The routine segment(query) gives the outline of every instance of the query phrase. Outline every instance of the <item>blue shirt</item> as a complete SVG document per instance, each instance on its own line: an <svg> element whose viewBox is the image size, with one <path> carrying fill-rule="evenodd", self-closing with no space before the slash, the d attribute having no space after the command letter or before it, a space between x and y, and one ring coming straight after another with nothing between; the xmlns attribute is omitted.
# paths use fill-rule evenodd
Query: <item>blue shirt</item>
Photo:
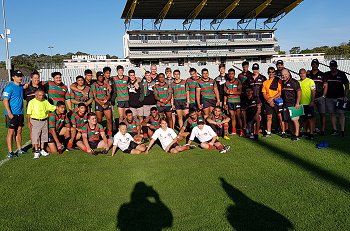
<svg viewBox="0 0 350 231"><path fill-rule="evenodd" d="M11 82L5 87L5 88L3 92L3 98L9 100L9 104L11 111L13 115L22 115L24 114L23 105L23 85L16 85L15 83ZM4 111L6 116L8 113L6 109Z"/></svg>

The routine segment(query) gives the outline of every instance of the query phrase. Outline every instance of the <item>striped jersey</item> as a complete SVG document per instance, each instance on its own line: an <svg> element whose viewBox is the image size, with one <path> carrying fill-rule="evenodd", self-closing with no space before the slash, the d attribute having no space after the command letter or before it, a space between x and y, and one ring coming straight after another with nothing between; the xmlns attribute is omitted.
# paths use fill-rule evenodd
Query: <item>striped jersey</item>
<svg viewBox="0 0 350 231"><path fill-rule="evenodd" d="M214 113L211 113L209 116L209 118L218 123L222 122L223 120L227 119L227 116L223 113L218 116L215 116Z"/></svg>
<svg viewBox="0 0 350 231"><path fill-rule="evenodd" d="M193 118L189 117L186 119L183 125L183 127L191 129L197 126L199 124L197 123L199 118L200 118L204 119L203 118L198 116L197 119L194 120Z"/></svg>
<svg viewBox="0 0 350 231"><path fill-rule="evenodd" d="M48 96L48 99L50 103L56 106L58 101L62 101L65 102L65 100L69 100L70 98L70 94L68 90L68 87L62 83L58 85L53 81L46 81L48 82L44 82L44 87Z"/></svg>
<svg viewBox="0 0 350 231"><path fill-rule="evenodd" d="M165 102L167 100L168 96L172 94L172 89L169 84L164 83L166 84L162 85L158 84L154 86L154 95L157 95L159 97L159 101L157 103L159 106L160 102ZM169 100L167 104L163 105L166 106L171 106L171 101Z"/></svg>
<svg viewBox="0 0 350 231"><path fill-rule="evenodd" d="M200 88L201 92L201 97L207 99L215 100L216 98L215 94L214 89L217 89L217 85L216 85L214 80L210 78L206 80L200 79L198 82L198 87L196 88Z"/></svg>
<svg viewBox="0 0 350 231"><path fill-rule="evenodd" d="M127 118L124 118L122 122L124 122L126 124L127 128L127 133L138 133L138 127L141 126L140 120L137 118L133 118L132 121L127 120Z"/></svg>
<svg viewBox="0 0 350 231"><path fill-rule="evenodd" d="M82 128L87 122L87 113L86 113L82 115L81 115L77 112L73 112L72 116L71 117L71 122L72 126L77 128L78 129L82 129Z"/></svg>
<svg viewBox="0 0 350 231"><path fill-rule="evenodd" d="M89 124L87 122L82 128L82 132L83 134L87 134L87 138L89 142L95 142L100 141L100 134L104 132L104 129L102 125L97 123L94 129L90 128Z"/></svg>
<svg viewBox="0 0 350 231"><path fill-rule="evenodd" d="M98 82L94 82L96 83L93 83L91 87L93 92L96 93L96 98L99 99L104 100L107 96L109 94L108 90L108 86L107 83L103 83L101 86Z"/></svg>
<svg viewBox="0 0 350 231"><path fill-rule="evenodd" d="M191 78L188 78L186 81L186 91L189 91L189 100L190 104L192 104L196 103L196 88L199 87L198 82L201 79L199 78L195 80Z"/></svg>
<svg viewBox="0 0 350 231"><path fill-rule="evenodd" d="M122 78L120 78L117 76L115 76L113 77L114 87L116 91L116 96L117 94L116 101L119 102L124 102L129 100L128 87L128 82L129 78L126 76L124 74Z"/></svg>
<svg viewBox="0 0 350 231"><path fill-rule="evenodd" d="M179 83L175 83L175 80L171 85L171 86L173 93L174 100L186 100L187 98L186 86L186 82L185 80L181 80Z"/></svg>
<svg viewBox="0 0 350 231"><path fill-rule="evenodd" d="M66 115L65 113L58 115L55 110L54 112L50 113L48 119L49 129L50 129L54 128L56 132L60 132L62 128L66 125L70 123L69 119Z"/></svg>
<svg viewBox="0 0 350 231"><path fill-rule="evenodd" d="M148 116L145 120L145 122L154 126L156 130L157 129L161 127L161 123L162 117L161 115L158 115L158 117L154 117L152 115Z"/></svg>
<svg viewBox="0 0 350 231"><path fill-rule="evenodd" d="M74 99L78 101L80 103L84 103L88 101L93 98L92 90L91 87L85 85L83 90L87 95L87 97L86 97L80 92L71 90L70 95L70 99ZM73 109L77 110L78 104L73 104L72 102ZM89 109L91 106L92 105L89 105Z"/></svg>
<svg viewBox="0 0 350 231"><path fill-rule="evenodd" d="M224 87L224 90L227 96L227 102L230 103L239 103L240 101L240 94L229 94L229 92L233 90L236 91L240 90L242 89L242 85L241 81L237 78L235 78L235 79L231 81L232 80L227 80Z"/></svg>

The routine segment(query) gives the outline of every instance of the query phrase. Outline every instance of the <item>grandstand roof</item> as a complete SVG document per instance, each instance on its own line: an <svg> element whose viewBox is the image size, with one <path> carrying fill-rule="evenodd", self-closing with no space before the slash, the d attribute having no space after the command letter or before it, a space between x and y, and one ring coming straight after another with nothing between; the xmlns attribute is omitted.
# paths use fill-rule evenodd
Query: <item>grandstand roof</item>
<svg viewBox="0 0 350 231"><path fill-rule="evenodd" d="M270 2L267 7L262 10L255 18L271 18L283 12L285 8L296 2L296 0L274 0L270 1L262 0L240 0L238 5L225 19L242 19L247 18L249 14L258 8L262 4L265 2ZM168 2L168 0L127 0L124 10L122 14L122 19L127 19L129 10L132 8L133 3L137 3L133 11L131 19L157 19L164 7ZM173 3L163 19L187 19L191 13L203 0L173 0ZM207 0L205 5L196 17L198 19L214 19L228 7L234 0Z"/></svg>

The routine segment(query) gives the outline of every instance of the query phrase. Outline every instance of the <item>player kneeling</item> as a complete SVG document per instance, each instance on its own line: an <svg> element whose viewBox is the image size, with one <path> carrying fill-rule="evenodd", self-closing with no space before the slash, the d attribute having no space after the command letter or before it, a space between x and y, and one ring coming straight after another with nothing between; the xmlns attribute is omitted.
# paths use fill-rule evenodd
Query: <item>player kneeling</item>
<svg viewBox="0 0 350 231"><path fill-rule="evenodd" d="M95 154L95 150L93 149L104 149L104 153L107 153L113 143L113 140L109 139L107 139L104 129L102 125L97 123L97 117L95 113L88 113L87 116L87 124L85 124L82 128L82 142L81 140L77 142L77 145L80 149L89 154Z"/></svg>
<svg viewBox="0 0 350 231"><path fill-rule="evenodd" d="M217 135L222 137L226 140L230 140L230 138L228 136L228 130L229 126L230 118L225 115L222 111L222 109L220 106L216 106L211 114L208 116L207 121L208 125L215 131Z"/></svg>
<svg viewBox="0 0 350 231"><path fill-rule="evenodd" d="M114 156L118 147L125 153L136 154L140 154L146 150L146 146L143 144L139 144L135 142L133 137L128 133L127 132L127 128L126 124L122 122L122 123L119 124L119 131L114 137L113 147L112 152L112 156Z"/></svg>
<svg viewBox="0 0 350 231"><path fill-rule="evenodd" d="M169 152L173 154L187 150L195 146L189 146L191 145L180 146L178 143L178 139L176 134L174 130L170 128L168 128L167 121L163 119L161 121L161 127L155 131L153 135L152 136L150 143L146 151L147 154L149 150L158 138L160 142L163 149L167 152Z"/></svg>
<svg viewBox="0 0 350 231"><path fill-rule="evenodd" d="M83 103L79 103L77 109L77 111L74 111L71 116L70 123L71 121L71 138L68 144L68 149L71 149L73 146L74 141L77 141L81 139L82 135L82 129L85 125L87 122L87 106Z"/></svg>
<svg viewBox="0 0 350 231"><path fill-rule="evenodd" d="M201 148L210 150L211 149L218 149L221 153L225 153L229 151L230 150L230 146L225 146L220 143L217 139L217 135L214 131L210 126L204 124L204 120L202 119L198 119L198 124L192 131L189 140L187 144L190 145L192 141L196 138L201 142L200 147L201 145Z"/></svg>

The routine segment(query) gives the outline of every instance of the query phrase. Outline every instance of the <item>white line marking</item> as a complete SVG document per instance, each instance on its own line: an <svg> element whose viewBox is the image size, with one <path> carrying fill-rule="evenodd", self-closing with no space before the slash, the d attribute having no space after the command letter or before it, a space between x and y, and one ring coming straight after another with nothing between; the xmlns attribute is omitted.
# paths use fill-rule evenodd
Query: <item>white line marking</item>
<svg viewBox="0 0 350 231"><path fill-rule="evenodd" d="M12 158L7 157L6 158L0 161L0 167L10 160ZM31 143L31 140L28 140L23 146L22 144L22 148L26 147L27 146Z"/></svg>

